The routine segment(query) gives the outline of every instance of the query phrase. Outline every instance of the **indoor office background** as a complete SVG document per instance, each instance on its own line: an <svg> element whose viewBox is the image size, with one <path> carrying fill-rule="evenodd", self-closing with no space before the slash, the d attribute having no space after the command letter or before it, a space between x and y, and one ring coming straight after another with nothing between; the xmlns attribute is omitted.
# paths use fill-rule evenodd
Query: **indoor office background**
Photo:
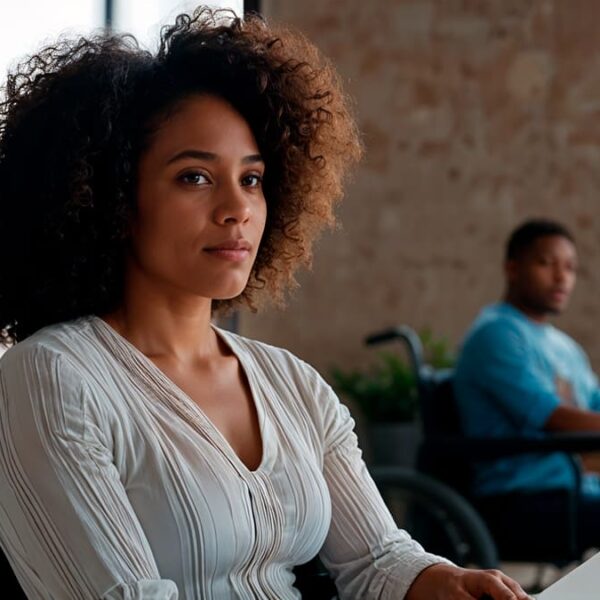
<svg viewBox="0 0 600 600"><path fill-rule="evenodd" d="M366 333L392 324L407 323L419 330L426 328L455 346L480 308L502 294L501 262L504 242L510 230L527 216L546 216L560 220L572 228L578 243L582 271L570 306L557 322L587 350L597 371L600 367L600 336L597 331L600 292L598 207L600 188L600 38L597 32L600 4L589 0L397 0L262 0L264 14L302 29L335 62L353 96L367 152L339 210L343 228L323 237L315 254L313 273L300 277L301 285L285 311L241 317L241 332L293 350L327 375L330 363L346 366L370 363L374 353L361 345Z"/></svg>
<svg viewBox="0 0 600 600"><path fill-rule="evenodd" d="M235 325L242 333L291 349L327 375L332 364L350 367L368 364L374 356L361 345L365 334L391 324L406 323L418 330L427 329L454 348L479 308L502 293L501 261L504 239L513 226L526 217L541 215L564 221L577 236L581 262L580 278L569 310L560 319L560 325L587 349L596 368L600 369L600 339L594 328L600 282L594 266L600 252L596 206L600 181L600 85L597 74L600 57L600 40L596 33L600 5L588 0L487 0L474 2L431 0L256 0L211 2L238 11L259 9L269 19L289 24L302 30L335 62L353 98L367 153L339 209L341 228L323 235L316 249L313 272L300 274L301 287L292 294L285 310L239 314ZM0 72L60 33L75 33L103 27L108 19L115 30L132 32L145 44L153 44L161 22L198 4L193 0L3 0L0 6Z"/></svg>

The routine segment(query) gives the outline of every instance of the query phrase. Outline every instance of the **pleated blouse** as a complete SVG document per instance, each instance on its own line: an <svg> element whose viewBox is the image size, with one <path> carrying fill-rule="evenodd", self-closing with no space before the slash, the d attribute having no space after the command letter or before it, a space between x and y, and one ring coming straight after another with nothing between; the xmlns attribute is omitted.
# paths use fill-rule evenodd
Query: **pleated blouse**
<svg viewBox="0 0 600 600"><path fill-rule="evenodd" d="M257 469L249 470L200 408L146 357L100 318L92 316L45 328L7 351L0 360L0 542L28 598L38 600L157 600L298 599L292 568L318 554L335 578L341 599L402 599L419 571L444 559L426 553L405 531L397 529L362 461L349 412L315 370L286 351L215 329L237 357L246 374L259 418L264 453Z"/></svg>

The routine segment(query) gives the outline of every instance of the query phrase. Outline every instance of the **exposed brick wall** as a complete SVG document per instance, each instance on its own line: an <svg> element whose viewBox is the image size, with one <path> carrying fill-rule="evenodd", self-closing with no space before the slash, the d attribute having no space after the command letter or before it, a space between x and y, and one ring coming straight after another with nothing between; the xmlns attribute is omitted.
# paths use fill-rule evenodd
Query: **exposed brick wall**
<svg viewBox="0 0 600 600"><path fill-rule="evenodd" d="M301 277L302 285L285 311L242 316L242 333L292 349L326 373L329 364L360 364L372 356L360 346L363 334L389 324L408 323L418 328L428 327L456 344L481 305L497 299L502 291L501 256L506 235L519 221L530 216L549 216L565 222L577 235L582 271L571 307L556 323L581 341L600 370L599 274L600 110L600 3L589 0L395 0L263 0L264 14L301 29L336 63L354 99L368 153L339 212L344 228L323 237L317 249L313 272Z"/></svg>

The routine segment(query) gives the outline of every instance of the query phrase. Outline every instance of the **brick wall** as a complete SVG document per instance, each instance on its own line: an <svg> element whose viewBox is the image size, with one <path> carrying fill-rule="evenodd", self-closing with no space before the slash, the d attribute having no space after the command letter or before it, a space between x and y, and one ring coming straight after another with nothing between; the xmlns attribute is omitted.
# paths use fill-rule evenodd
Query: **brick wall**
<svg viewBox="0 0 600 600"><path fill-rule="evenodd" d="M600 3L589 0L263 0L265 15L301 29L336 63L356 104L367 152L339 212L344 227L321 238L312 273L301 275L301 285L284 312L270 310L258 315L241 315L242 333L291 349L326 373L330 364L356 365L370 360L371 354L360 346L363 334L389 324L408 323L418 328L428 327L455 344L482 305L498 298L502 292L501 259L505 237L516 224L530 215L559 218L575 231L581 256L581 274L571 306L556 322L586 346L596 367L600 370L600 335L597 331L600 278L596 270L600 257L599 217L600 153Z"/></svg>

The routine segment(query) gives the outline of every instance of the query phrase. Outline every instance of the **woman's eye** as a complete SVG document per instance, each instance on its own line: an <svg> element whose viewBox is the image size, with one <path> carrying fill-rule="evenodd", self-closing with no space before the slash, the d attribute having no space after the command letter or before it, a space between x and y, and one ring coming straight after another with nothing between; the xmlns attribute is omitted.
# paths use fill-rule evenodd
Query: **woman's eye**
<svg viewBox="0 0 600 600"><path fill-rule="evenodd" d="M259 187L262 185L263 177L258 174L250 174L242 177L242 185L248 187Z"/></svg>
<svg viewBox="0 0 600 600"><path fill-rule="evenodd" d="M201 173L197 172L188 172L190 173L185 173L180 176L179 180L185 184L192 185L201 185L205 184L209 182L206 176Z"/></svg>

